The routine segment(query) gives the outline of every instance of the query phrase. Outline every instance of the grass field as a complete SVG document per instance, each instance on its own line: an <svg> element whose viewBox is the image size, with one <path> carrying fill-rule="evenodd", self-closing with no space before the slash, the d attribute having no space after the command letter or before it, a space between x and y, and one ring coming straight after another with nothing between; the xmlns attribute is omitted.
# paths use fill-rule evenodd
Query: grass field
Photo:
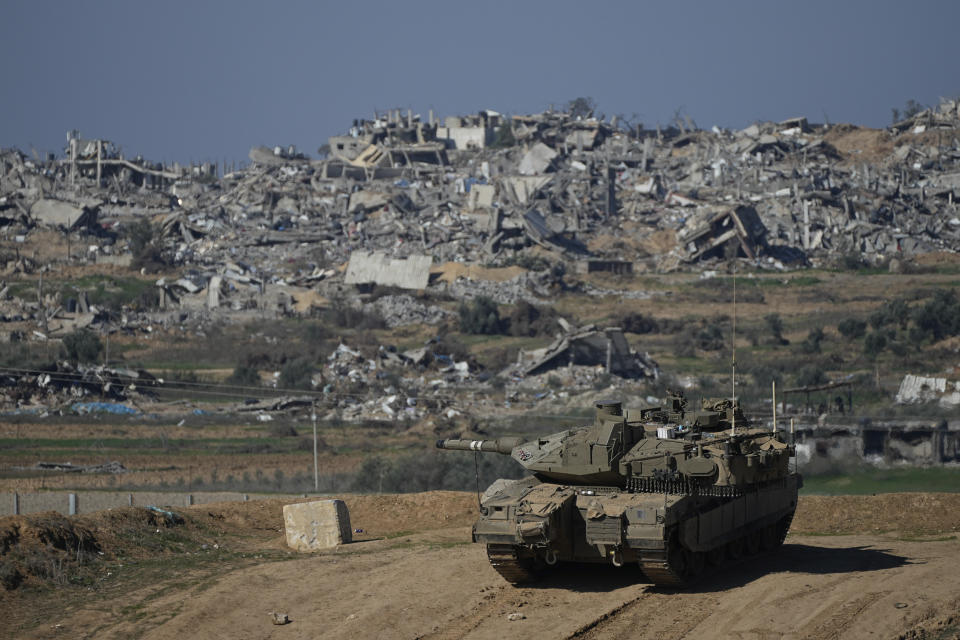
<svg viewBox="0 0 960 640"><path fill-rule="evenodd" d="M801 495L861 495L885 493L916 492L960 492L960 467L933 467L929 468L908 468L868 470L842 475L830 475L804 476L804 486L801 491Z"/></svg>

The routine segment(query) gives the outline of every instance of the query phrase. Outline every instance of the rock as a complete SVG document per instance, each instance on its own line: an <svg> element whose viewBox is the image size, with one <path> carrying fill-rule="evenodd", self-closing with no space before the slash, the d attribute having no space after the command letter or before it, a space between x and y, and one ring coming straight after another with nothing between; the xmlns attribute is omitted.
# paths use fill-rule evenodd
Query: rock
<svg viewBox="0 0 960 640"><path fill-rule="evenodd" d="M507 616L508 621L517 621L526 619L525 615L521 613L512 613Z"/></svg>
<svg viewBox="0 0 960 640"><path fill-rule="evenodd" d="M283 510L287 546L298 551L312 551L332 548L352 541L352 536L348 510L343 500L324 500L286 505Z"/></svg>
<svg viewBox="0 0 960 640"><path fill-rule="evenodd" d="M271 614L273 625L284 625L290 623L290 619L287 613L276 612L272 612Z"/></svg>

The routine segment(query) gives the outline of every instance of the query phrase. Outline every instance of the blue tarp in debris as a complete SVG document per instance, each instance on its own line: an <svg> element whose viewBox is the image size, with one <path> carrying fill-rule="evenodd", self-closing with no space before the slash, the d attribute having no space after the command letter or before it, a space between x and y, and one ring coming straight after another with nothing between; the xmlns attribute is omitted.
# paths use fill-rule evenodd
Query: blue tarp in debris
<svg viewBox="0 0 960 640"><path fill-rule="evenodd" d="M140 412L136 409L121 404L102 402L79 402L71 405L71 409L79 414L98 413L107 413L121 415L132 415Z"/></svg>

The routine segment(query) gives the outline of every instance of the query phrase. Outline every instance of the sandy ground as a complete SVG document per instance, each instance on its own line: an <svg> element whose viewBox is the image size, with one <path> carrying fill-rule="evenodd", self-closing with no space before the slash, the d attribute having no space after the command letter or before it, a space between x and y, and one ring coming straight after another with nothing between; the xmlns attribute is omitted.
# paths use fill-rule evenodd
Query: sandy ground
<svg viewBox="0 0 960 640"><path fill-rule="evenodd" d="M31 638L70 637L175 639L440 638L758 638L844 638L957 637L960 621L960 580L956 504L960 498L951 494L905 494L852 498L806 498L802 502L794 529L781 550L714 572L686 591L672 592L638 582L639 574L633 567L564 566L533 587L516 588L507 584L489 567L482 547L468 543L474 498L469 494L438 492L400 496L362 496L348 499L353 526L365 528L366 539L322 554L306 554L225 571L212 579L192 580L188 572L75 608L20 637ZM213 508L211 515L225 526L265 531L277 520L280 501ZM916 537L897 532L898 527L925 513L941 515L926 520L938 534ZM275 529L254 546L277 551L283 549L282 535ZM278 627L271 623L271 612L287 612L292 623ZM812 527L837 535L808 535ZM936 629L933 635L916 635L918 629ZM130 606L139 608L136 616L129 615Z"/></svg>
<svg viewBox="0 0 960 640"><path fill-rule="evenodd" d="M533 588L509 587L489 566L479 545L445 546L442 541L462 540L468 533L466 528L410 538L414 546L385 549L377 542L360 543L348 551L257 566L230 573L211 586L181 591L153 600L145 612L146 638L159 640L189 638L471 638L479 640L521 636L525 638L895 638L926 620L960 613L960 575L954 563L960 549L958 540L919 542L884 540L868 536L790 536L782 551L707 577L696 587L683 592L669 592L634 582L638 574L631 568L586 567L561 569ZM28 637L127 637L145 628L129 621L110 626L111 610L99 608L78 613ZM287 612L292 622L282 627L271 624L270 612ZM508 620L515 612L525 618Z"/></svg>

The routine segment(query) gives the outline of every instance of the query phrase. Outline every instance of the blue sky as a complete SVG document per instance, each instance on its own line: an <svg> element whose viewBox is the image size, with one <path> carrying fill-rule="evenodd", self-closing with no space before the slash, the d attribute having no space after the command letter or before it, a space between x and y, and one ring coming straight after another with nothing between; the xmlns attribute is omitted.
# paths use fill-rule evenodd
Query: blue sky
<svg viewBox="0 0 960 640"><path fill-rule="evenodd" d="M885 126L893 108L912 98L928 105L960 93L960 60L955 47L960 2L847 1L569 2L565 0L500 2L318 2L90 1L6 0L0 27L0 146L61 152L69 129L79 129L84 137L111 139L127 153L165 162L243 160L252 145L294 144L311 155L331 135L347 130L351 120L393 107L446 116L489 108L509 113L536 112L579 96L593 97L602 113L628 115L650 126L668 123L679 108L702 126L743 127L756 120L778 120L803 114L811 120Z"/></svg>

